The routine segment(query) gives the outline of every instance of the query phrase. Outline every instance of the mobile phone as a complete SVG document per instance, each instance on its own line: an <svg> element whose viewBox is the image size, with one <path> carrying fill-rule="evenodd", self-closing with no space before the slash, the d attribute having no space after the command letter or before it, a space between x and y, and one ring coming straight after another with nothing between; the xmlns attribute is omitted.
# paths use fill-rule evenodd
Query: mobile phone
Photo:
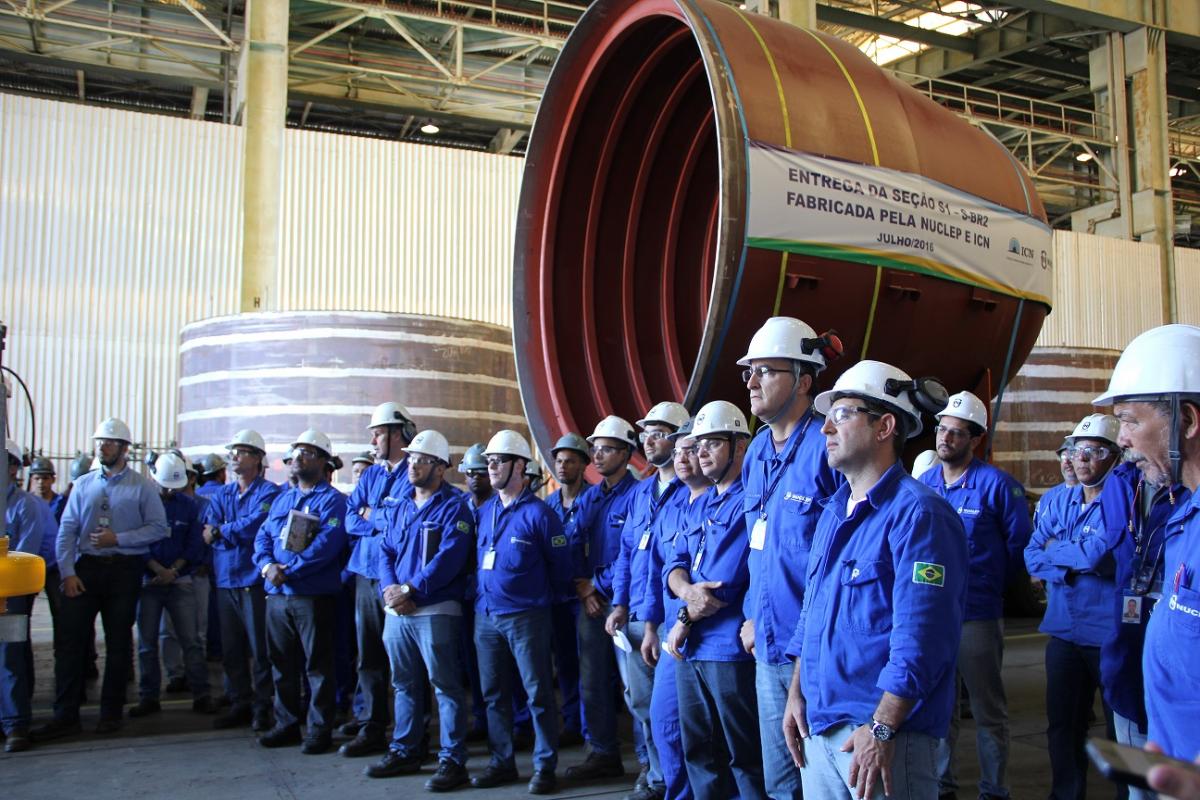
<svg viewBox="0 0 1200 800"><path fill-rule="evenodd" d="M1114 782L1148 790L1152 789L1147 782L1147 774L1153 766L1161 764L1169 765L1199 773L1200 771L1195 764L1160 754L1106 740L1095 738L1089 738L1086 745L1087 752L1092 761L1104 776Z"/></svg>

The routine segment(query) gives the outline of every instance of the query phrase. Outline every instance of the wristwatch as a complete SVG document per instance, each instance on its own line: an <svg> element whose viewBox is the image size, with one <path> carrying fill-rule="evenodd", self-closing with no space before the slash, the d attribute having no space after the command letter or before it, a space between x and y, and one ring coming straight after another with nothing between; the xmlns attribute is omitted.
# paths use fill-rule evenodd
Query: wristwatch
<svg viewBox="0 0 1200 800"><path fill-rule="evenodd" d="M694 622L689 614L686 606L682 606L677 613L677 620L685 626L691 626Z"/></svg>
<svg viewBox="0 0 1200 800"><path fill-rule="evenodd" d="M399 591L403 598L407 599L412 593L413 589L411 585L407 582L400 585Z"/></svg>
<svg viewBox="0 0 1200 800"><path fill-rule="evenodd" d="M885 742L890 741L896 736L896 730L885 723L872 719L870 725L870 730L872 735L876 740Z"/></svg>

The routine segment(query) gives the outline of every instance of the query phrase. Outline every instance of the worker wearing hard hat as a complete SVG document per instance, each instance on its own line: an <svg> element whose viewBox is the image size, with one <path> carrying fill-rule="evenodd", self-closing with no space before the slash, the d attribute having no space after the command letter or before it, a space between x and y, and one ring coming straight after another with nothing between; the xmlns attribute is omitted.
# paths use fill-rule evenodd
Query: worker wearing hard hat
<svg viewBox="0 0 1200 800"><path fill-rule="evenodd" d="M468 782L466 763L467 706L460 657L462 609L474 546L474 517L465 500L443 478L450 465L449 443L438 430L419 431L405 450L408 455L408 489L396 499L398 503L380 543L378 571L383 603L388 610L382 641L389 657L394 695L395 730L388 750L379 762L367 768L366 775L377 778L418 772L425 754L421 740L425 732L427 684L432 684L437 703L440 735L439 767L425 787L432 791L450 791Z"/></svg>
<svg viewBox="0 0 1200 800"><path fill-rule="evenodd" d="M840 355L840 343L832 333L819 336L808 324L790 317L772 317L753 335L745 354L738 362L748 391L750 411L764 423L750 444L742 470L746 524L750 537L750 585L741 640L745 649L755 657L757 698L765 784L771 797L799 796L800 776L780 735L793 666L785 651L802 607L807 561L822 499L834 493L844 480L828 466L820 420L811 407L816 378L830 360Z"/></svg>
<svg viewBox="0 0 1200 800"><path fill-rule="evenodd" d="M38 514L42 517L43 533L39 554L45 562L46 576L45 585L52 616L56 617L61 598L58 582L57 559L56 555L58 520L65 502L65 496L52 491L57 474L50 458L39 456L32 459L29 471L31 490L30 494L43 501L44 509L38 507Z"/></svg>
<svg viewBox="0 0 1200 800"><path fill-rule="evenodd" d="M814 539L804 606L788 651L796 660L783 733L796 763L801 767L804 796L829 799L884 795L901 800L936 797L939 791L934 748L947 733L955 697L954 667L965 607L968 572L967 542L961 521L948 504L909 475L899 459L907 439L921 432L921 411L935 413L946 404L946 391L930 379L914 380L897 367L865 359L841 374L832 390L817 395L814 407L826 417L822 428L830 465L848 480L825 504Z"/></svg>
<svg viewBox="0 0 1200 800"><path fill-rule="evenodd" d="M625 681L627 702L636 724L640 725L646 758L634 790L628 797L638 800L658 800L665 793L665 781L650 725L650 708L655 676L654 666L660 649L658 629L662 587L661 562L652 569L653 540L663 536L661 526L670 516L666 509L678 504L686 493L674 474L673 449L669 436L691 418L685 406L675 402L666 401L655 404L637 424L644 455L657 473L642 481L634 488L625 524L622 530L619 553L613 569L612 611L606 622L606 632L628 643L628 651L618 648L617 658L623 665L622 676ZM644 650L654 654L651 659L643 659Z"/></svg>
<svg viewBox="0 0 1200 800"><path fill-rule="evenodd" d="M351 465L353 482L356 486L360 480L362 475L366 468L375 464L375 455L373 450L367 450L361 452L352 459Z"/></svg>
<svg viewBox="0 0 1200 800"><path fill-rule="evenodd" d="M408 491L405 449L416 435L416 426L406 408L390 400L376 407L368 424L377 463L366 468L350 496L346 530L351 542L352 552L347 568L354 575L355 621L357 652L357 687L362 700L355 719L343 725L340 732L355 737L340 747L339 752L346 757L360 757L386 750L390 716L388 698L388 656L382 644L384 613L379 600L380 588L376 573L381 537L387 526L388 504Z"/></svg>
<svg viewBox="0 0 1200 800"><path fill-rule="evenodd" d="M1116 622L1111 614L1097 611L1110 609L1114 590L1112 544L1105 530L1112 524L1123 524L1125 520L1105 520L1103 504L1097 501L1108 474L1120 460L1119 421L1111 415L1090 414L1077 425L1069 441L1074 469L1082 485L1072 488L1059 514L1039 513L1035 531L1024 553L1029 574L1046 582L1047 607L1039 630L1049 635L1045 658L1047 689L1047 741L1052 773L1052 792L1055 797L1082 796L1086 783L1085 743L1095 695L1099 687L1100 647L1113 631Z"/></svg>
<svg viewBox="0 0 1200 800"><path fill-rule="evenodd" d="M744 603L749 586L749 554L741 470L750 437L747 421L742 411L727 400L707 403L694 417L692 435L696 440L700 469L713 486L706 493L702 520L676 539L676 550L662 570L670 593L684 601L663 646L679 662L676 677L682 739L690 788L699 799L727 796L730 768L741 798L765 798L765 789L755 693L755 664L752 656L740 645L739 632L745 620ZM714 742L716 731L723 733L724 742Z"/></svg>
<svg viewBox="0 0 1200 800"><path fill-rule="evenodd" d="M1166 527L1160 575L1162 600L1156 604L1147 627L1143 659L1148 739L1176 758L1192 760L1200 753L1200 728L1196 721L1196 700L1200 695L1200 683L1195 666L1200 616L1200 490L1200 327L1186 325L1167 325L1145 332L1131 342L1118 361L1107 391L1093 402L1098 405L1111 405L1120 422L1119 443L1127 447L1130 459L1140 468L1148 483L1159 487L1180 484L1192 493L1186 504L1179 504ZM1151 788L1167 791L1166 774L1151 775ZM1133 597L1139 596L1136 585L1117 588ZM1148 606L1153 598L1147 595L1143 604ZM1200 793L1200 788L1193 784L1193 793Z"/></svg>
<svg viewBox="0 0 1200 800"><path fill-rule="evenodd" d="M618 556L620 540L636 481L628 468L630 458L638 444L636 431L625 419L611 415L601 420L587 440L591 446L592 464L603 479L581 494L572 525L566 529L576 561L576 591L583 607L577 621L581 676L581 694L590 747L586 760L567 769L566 777L581 781L618 777L624 774L616 728L616 709L612 701L612 688L618 675L613 640L605 631L605 621L611 610L612 568Z"/></svg>
<svg viewBox="0 0 1200 800"><path fill-rule="evenodd" d="M484 771L471 779L475 788L492 788L519 780L513 752L512 725L513 706L511 682L514 677L513 661L528 698L535 736L530 794L552 793L556 787L558 726L549 637L550 609L553 598L569 589L573 572L571 548L556 515L525 487L523 472L532 455L528 442L517 432L503 429L491 438L485 451L491 485L497 493L479 509L476 554L475 642L483 691L487 704L490 763Z"/></svg>
<svg viewBox="0 0 1200 800"><path fill-rule="evenodd" d="M201 457L196 464L199 474L195 491L198 496L209 497L216 493L226 483L227 475L227 463L219 454L211 453Z"/></svg>
<svg viewBox="0 0 1200 800"><path fill-rule="evenodd" d="M347 511L346 498L327 481L326 467L334 455L330 438L318 430L308 429L293 442L291 470L297 485L279 493L256 536L254 561L265 581L267 641L275 688L274 727L259 737L260 745L278 748L303 741L302 752L310 755L325 752L331 747L336 704L333 648L336 598L341 589L342 555L348 543L344 526ZM309 695L308 711L301 707L301 676L307 676ZM306 719L308 728L302 737L301 726Z"/></svg>
<svg viewBox="0 0 1200 800"><path fill-rule="evenodd" d="M970 555L966 611L958 657L958 682L966 687L977 732L980 771L979 797L1004 798L1009 796L1006 772L1010 740L1006 696L1002 678L1004 593L1014 576L1021 574L1023 554L1033 528L1022 485L1007 473L975 456L988 428L988 410L983 400L965 390L950 397L937 419L935 431L938 462L918 479L945 498L957 512L967 533ZM958 790L953 768L960 721L956 706L948 737L939 745L940 793L947 794Z"/></svg>
<svg viewBox="0 0 1200 800"><path fill-rule="evenodd" d="M576 593L573 589L554 600L551 611L552 621L552 642L556 674L562 699L563 726L560 735L560 747L575 746L583 742L577 622L580 606ZM575 432L568 432L559 438L551 450L552 468L559 487L546 498L546 503L562 521L564 529L569 529L574 523L573 518L579 507L578 499L591 484L586 480L585 471L590 459L590 446L584 438Z"/></svg>
<svg viewBox="0 0 1200 800"><path fill-rule="evenodd" d="M270 728L273 687L266 632L266 597L262 576L254 561L255 538L281 490L262 476L267 444L256 430L244 429L237 432L226 446L235 479L211 496L204 520L203 537L212 549L213 570L217 589L217 605L221 631L222 659L231 707L214 721L214 727L221 729L250 724L256 732L264 732Z"/></svg>
<svg viewBox="0 0 1200 800"><path fill-rule="evenodd" d="M146 558L142 589L138 604L139 660L139 702L128 709L129 716L135 718L159 712L162 675L159 657L159 631L164 612L169 615L182 653L188 684L193 696L193 712L210 713L216 709L209 692L208 670L204 652L197 637L194 581L193 573L204 557L201 520L197 503L180 491L188 484L183 457L169 451L156 459L153 473L166 513L171 534L151 544Z"/></svg>
<svg viewBox="0 0 1200 800"><path fill-rule="evenodd" d="M5 613L12 615L23 615L25 619L25 637L20 641L0 641L0 732L6 736L5 752L21 752L30 747L31 701L33 691L32 652L29 622L35 595L7 598ZM35 496L22 490L17 479L23 461L21 449L9 438L6 442L6 468L7 473L5 527L10 551L37 555L41 549L43 536L54 531L46 529L45 522L50 518L48 506Z"/></svg>
<svg viewBox="0 0 1200 800"><path fill-rule="evenodd" d="M157 485L129 467L127 458L132 436L127 424L112 417L100 423L93 435L99 468L79 477L62 516L57 543L57 556L64 598L60 616L61 630L55 655L56 695L53 720L33 730L37 739L50 739L80 731L79 708L83 696L88 647L97 613L104 619L106 656L97 733L108 734L118 731L121 724L132 655L132 632L146 556L152 543L169 535L169 528Z"/></svg>

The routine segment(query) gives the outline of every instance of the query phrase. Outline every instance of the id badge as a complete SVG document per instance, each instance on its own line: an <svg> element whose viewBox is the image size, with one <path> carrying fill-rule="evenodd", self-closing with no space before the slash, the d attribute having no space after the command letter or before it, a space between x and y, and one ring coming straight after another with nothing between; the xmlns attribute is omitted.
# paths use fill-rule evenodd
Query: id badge
<svg viewBox="0 0 1200 800"><path fill-rule="evenodd" d="M702 562L704 554L704 549L699 550L694 558L692 565L692 572L694 573L698 571Z"/></svg>
<svg viewBox="0 0 1200 800"><path fill-rule="evenodd" d="M646 550L649 544L651 534L649 530L645 530L642 535L638 545L638 550Z"/></svg>
<svg viewBox="0 0 1200 800"><path fill-rule="evenodd" d="M486 570L493 570L495 565L496 552L493 548L484 553L481 565L481 569Z"/></svg>
<svg viewBox="0 0 1200 800"><path fill-rule="evenodd" d="M755 520L751 533L749 545L751 549L763 551L765 545L766 531L766 518L761 516Z"/></svg>
<svg viewBox="0 0 1200 800"><path fill-rule="evenodd" d="M1122 607L1121 622L1125 624L1140 624L1142 620L1142 597L1138 596L1125 595L1122 599Z"/></svg>

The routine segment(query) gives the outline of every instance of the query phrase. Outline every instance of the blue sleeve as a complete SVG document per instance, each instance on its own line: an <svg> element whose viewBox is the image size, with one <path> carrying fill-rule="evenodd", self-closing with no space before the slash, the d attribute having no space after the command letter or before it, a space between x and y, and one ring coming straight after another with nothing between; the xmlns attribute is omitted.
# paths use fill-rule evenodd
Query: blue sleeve
<svg viewBox="0 0 1200 800"><path fill-rule="evenodd" d="M1025 549L1024 556L1027 570L1031 576L1053 583L1063 583L1068 570L1066 568L1052 564L1047 557L1044 549L1046 542L1056 538L1057 525L1055 515L1043 513L1038 513L1037 524Z"/></svg>
<svg viewBox="0 0 1200 800"><path fill-rule="evenodd" d="M1030 516L1023 487L1014 480L1010 479L996 487L1001 496L997 499L1002 519L1003 529L1006 533L1008 558L1005 576L1005 586L1020 572L1018 568L1023 562L1023 555L1032 533L1032 520Z"/></svg>
<svg viewBox="0 0 1200 800"><path fill-rule="evenodd" d="M1058 539L1052 539L1043 551L1049 564L1078 572L1096 571L1111 550L1105 534L1080 537L1077 541Z"/></svg>
<svg viewBox="0 0 1200 800"><path fill-rule="evenodd" d="M552 597L574 596L575 590L572 570L576 562L569 540L557 515L543 504L541 546L548 565Z"/></svg>
<svg viewBox="0 0 1200 800"><path fill-rule="evenodd" d="M205 546L202 535L203 528L201 522L200 511L198 507L193 505L190 515L189 524L185 534L181 556L185 561L189 572L204 564L206 557Z"/></svg>
<svg viewBox="0 0 1200 800"><path fill-rule="evenodd" d="M894 610L888 661L879 676L876 687L899 697L918 700L927 696L946 674L954 672L965 609L968 565L966 535L959 517L948 508L944 513L922 509L913 515L910 523L889 531L894 573L892 604ZM917 583L913 579L918 561L943 565L943 584Z"/></svg>
<svg viewBox="0 0 1200 800"><path fill-rule="evenodd" d="M631 540L634 534L632 529L636 526L629 513L621 532L620 543L617 559L612 567L612 604L629 607L629 588L631 583L630 566L632 550L635 545Z"/></svg>
<svg viewBox="0 0 1200 800"><path fill-rule="evenodd" d="M375 568L378 581L378 586L380 594L389 586L398 585L402 582L395 572L395 564L397 557L397 539L402 533L390 528L380 538Z"/></svg>
<svg viewBox="0 0 1200 800"><path fill-rule="evenodd" d="M159 494L149 483L142 485L139 495L140 508L143 525L132 529L116 532L119 545L125 547L136 547L145 546L171 535L164 507Z"/></svg>
<svg viewBox="0 0 1200 800"><path fill-rule="evenodd" d="M273 503L267 519L259 528L255 536L255 542L253 560L260 572L269 564L275 563L274 544L276 538L281 530L281 526L289 508L283 501L287 493L281 492Z"/></svg>
<svg viewBox="0 0 1200 800"><path fill-rule="evenodd" d="M663 569L661 573L663 586L670 597L678 597L670 587L669 576L674 569L683 569L690 577L691 557L689 550L688 536L681 533L675 537L673 552L667 551Z"/></svg>
<svg viewBox="0 0 1200 800"><path fill-rule="evenodd" d="M361 514L362 510L366 508L371 508L369 496L370 490L375 484L374 471L369 475L364 475L355 486L347 502L345 529L347 535L353 537L370 537L387 528L380 519L382 509L376 509L371 512L371 520L364 519ZM381 523L377 529L376 523Z"/></svg>
<svg viewBox="0 0 1200 800"><path fill-rule="evenodd" d="M66 503L63 515L59 527L56 543L56 555L61 577L65 578L75 575L74 566L77 555L79 533L83 514L82 503L82 492L76 490L71 493Z"/></svg>
<svg viewBox="0 0 1200 800"><path fill-rule="evenodd" d="M444 514L441 521L442 535L438 551L410 582L418 599L435 593L462 575L470 557L474 546L473 516L462 501L456 498L448 501L454 510Z"/></svg>
<svg viewBox="0 0 1200 800"><path fill-rule="evenodd" d="M346 536L344 521L347 506L345 496L338 492L331 492L324 500L320 512L321 526L309 546L286 565L286 572L289 579L300 577L319 570L340 558L342 551L346 545Z"/></svg>
<svg viewBox="0 0 1200 800"><path fill-rule="evenodd" d="M15 540L9 544L11 550L36 555L40 552L43 533L42 526L36 510L32 505L32 501L43 502L27 494L20 498L16 511L16 515L19 522L19 533Z"/></svg>
<svg viewBox="0 0 1200 800"><path fill-rule="evenodd" d="M571 522L566 528L564 532L567 537L572 576L577 579L591 578L587 568L587 544L589 535L591 514L588 501L591 491L587 489L576 498L571 517Z"/></svg>
<svg viewBox="0 0 1200 800"><path fill-rule="evenodd" d="M271 506L280 493L279 488L270 484L256 500L256 504L251 512L243 516L233 518L220 525L221 531L221 537L215 541L225 539L247 546L251 546L255 543L258 530L266 519ZM224 496L233 498L235 512L236 510L236 492ZM210 507L216 504L210 502Z"/></svg>

